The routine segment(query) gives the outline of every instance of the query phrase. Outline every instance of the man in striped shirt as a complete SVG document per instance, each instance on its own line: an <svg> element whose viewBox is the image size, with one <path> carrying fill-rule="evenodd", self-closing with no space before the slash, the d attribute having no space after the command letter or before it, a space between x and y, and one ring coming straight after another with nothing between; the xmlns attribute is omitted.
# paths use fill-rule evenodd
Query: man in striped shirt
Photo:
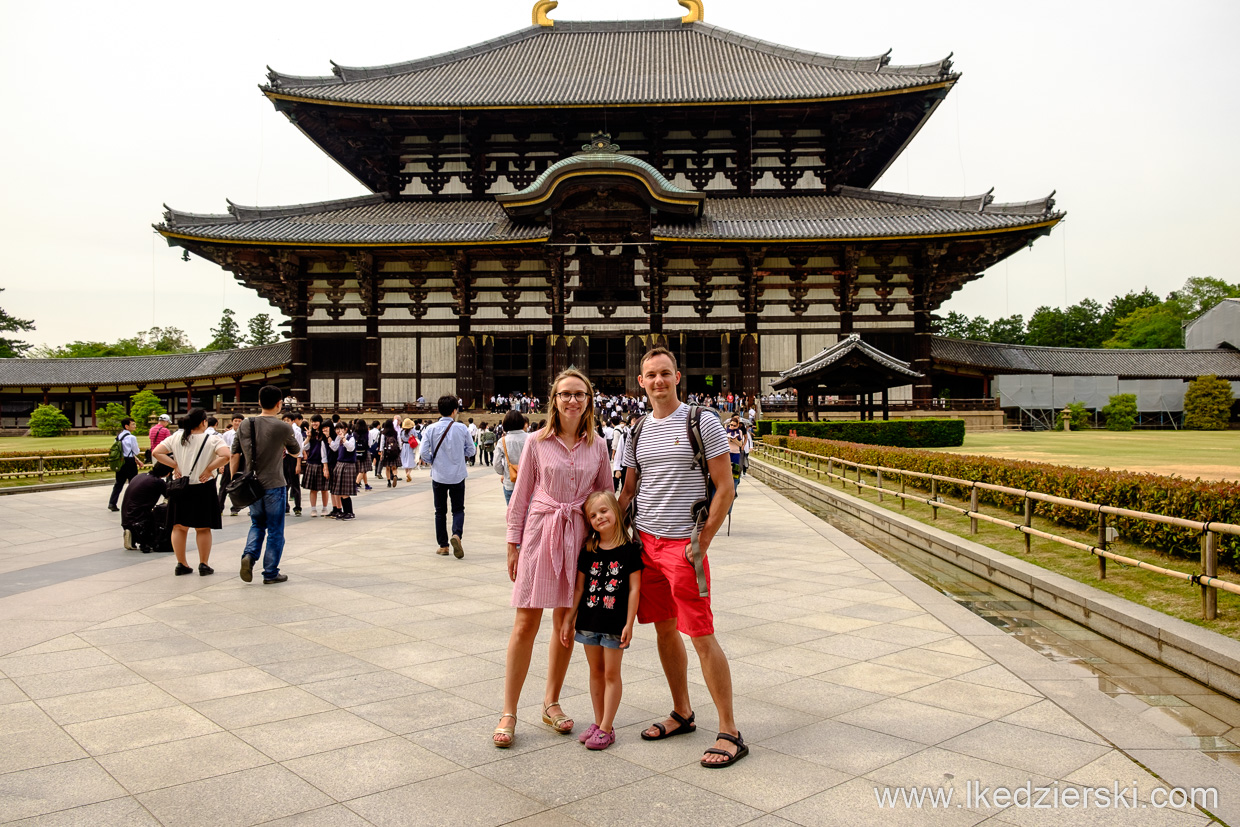
<svg viewBox="0 0 1240 827"><path fill-rule="evenodd" d="M695 526L693 504L707 495L703 472L693 464L694 450L689 434L689 407L681 403L676 392L681 377L673 353L659 346L643 357L639 382L651 401L652 411L642 424L640 436L626 439L624 464L628 470L619 502L624 510L636 496L636 524L643 547L644 574L637 620L655 625L659 655L673 699L673 711L668 719L642 732L643 739L656 740L690 732L695 728L688 690L687 653L680 632L691 637L709 691L716 706L720 728L718 739L702 758L702 765L716 768L732 764L749 753L734 722L732 682L727 658L715 637L709 594L702 596L693 564L686 557ZM715 491L699 539L708 592L709 567L704 554L725 519L734 498L727 437L717 416L703 414L699 420L703 452Z"/></svg>

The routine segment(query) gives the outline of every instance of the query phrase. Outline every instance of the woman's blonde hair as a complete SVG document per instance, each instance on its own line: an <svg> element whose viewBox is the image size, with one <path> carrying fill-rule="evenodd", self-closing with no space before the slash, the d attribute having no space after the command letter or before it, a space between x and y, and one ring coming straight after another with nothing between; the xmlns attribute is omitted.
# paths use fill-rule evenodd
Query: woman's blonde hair
<svg viewBox="0 0 1240 827"><path fill-rule="evenodd" d="M592 504L602 499L612 511L616 522L616 530L618 538L621 543L632 543L632 534L627 514L621 508L614 494L610 491L595 491L587 497L583 505L583 512L586 518L586 527L587 531L585 545L586 552L595 553L604 539L599 534L590 523L589 514Z"/></svg>
<svg viewBox="0 0 1240 827"><path fill-rule="evenodd" d="M564 431L559 411L557 393L560 383L569 378L579 379L585 386L586 397L583 411L578 428L577 438L585 440L587 445L592 445L595 436L594 419L594 393L592 384L586 375L576 368L571 367L559 372L551 386L549 399L550 403L550 414L546 424L537 438L544 439L561 435Z"/></svg>

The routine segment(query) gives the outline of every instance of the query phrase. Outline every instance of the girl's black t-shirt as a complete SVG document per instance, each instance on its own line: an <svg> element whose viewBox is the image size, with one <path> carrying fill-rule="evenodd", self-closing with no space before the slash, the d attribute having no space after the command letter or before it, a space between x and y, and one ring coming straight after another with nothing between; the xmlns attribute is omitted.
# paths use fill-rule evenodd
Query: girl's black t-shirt
<svg viewBox="0 0 1240 827"><path fill-rule="evenodd" d="M578 570L585 578L584 587L578 610L575 627L577 631L621 635L627 621L631 574L643 568L641 543L633 542L610 549L598 549L592 553L584 548L579 555Z"/></svg>

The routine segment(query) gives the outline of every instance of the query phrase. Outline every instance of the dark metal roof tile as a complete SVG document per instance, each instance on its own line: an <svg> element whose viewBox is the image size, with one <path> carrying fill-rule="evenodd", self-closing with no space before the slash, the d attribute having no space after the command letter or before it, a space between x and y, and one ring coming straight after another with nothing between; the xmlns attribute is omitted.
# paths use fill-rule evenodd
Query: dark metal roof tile
<svg viewBox="0 0 1240 827"><path fill-rule="evenodd" d="M87 387L168 382L243 374L283 368L291 362L291 343L285 341L258 347L232 350L156 356L47 359L0 359L0 386L78 386Z"/></svg>

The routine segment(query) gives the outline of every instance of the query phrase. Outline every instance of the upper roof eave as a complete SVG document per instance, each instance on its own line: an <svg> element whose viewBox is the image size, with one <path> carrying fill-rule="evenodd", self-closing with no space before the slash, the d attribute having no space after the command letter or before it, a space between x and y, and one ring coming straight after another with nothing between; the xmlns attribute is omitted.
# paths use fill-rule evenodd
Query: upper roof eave
<svg viewBox="0 0 1240 827"><path fill-rule="evenodd" d="M367 81L384 80L417 73L488 54L533 39L583 33L631 33L673 31L688 31L765 56L787 60L804 66L823 67L849 74L890 77L893 81L885 84L857 84L851 92L862 94L888 94L916 90L931 82L954 82L960 75L951 71L951 54L939 61L913 65L894 65L890 63L890 51L881 55L862 57L844 57L784 46L701 22L685 24L674 18L669 20L623 21L559 21L552 27L532 26L471 46L415 60L370 67L353 67L332 63L333 75L311 77L291 75L268 68L268 83L260 88L271 98L301 99L332 105L440 106L450 103L465 108L504 106L500 100L486 104L435 100L379 100L376 96L327 94L323 90ZM816 95L801 90L800 94L782 95L777 99L816 100L845 96L839 93ZM596 104L618 104L624 101L599 99ZM755 103L766 98L752 96Z"/></svg>

